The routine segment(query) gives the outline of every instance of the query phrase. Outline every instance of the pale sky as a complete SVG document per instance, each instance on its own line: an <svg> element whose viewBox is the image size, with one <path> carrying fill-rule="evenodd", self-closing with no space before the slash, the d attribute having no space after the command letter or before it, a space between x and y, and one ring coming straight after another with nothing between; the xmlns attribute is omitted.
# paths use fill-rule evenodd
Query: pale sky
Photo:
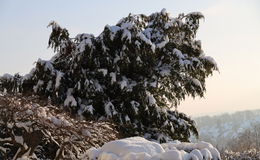
<svg viewBox="0 0 260 160"><path fill-rule="evenodd" d="M217 61L221 73L215 72L212 77L207 79L207 91L204 98L188 99L181 103L178 109L191 116L211 114L243 110L256 109L260 109L260 0L161 0L111 0L107 1L103 0L88 1L84 0L71 1L67 0L5 0L0 0L0 75L7 73L18 73L25 74L34 66L34 62L39 58L48 59L53 56L53 50L47 49L47 45L50 29L45 28L51 20L55 20L62 26L67 28L73 37L79 33L91 33L98 35L103 29L106 24L115 25L117 21L123 17L127 16L130 12L136 14L143 13L148 15L164 8L174 16L180 13L187 13L195 11L199 11L204 14L205 20L201 22L197 38L201 40L203 49L206 55L211 56Z"/></svg>

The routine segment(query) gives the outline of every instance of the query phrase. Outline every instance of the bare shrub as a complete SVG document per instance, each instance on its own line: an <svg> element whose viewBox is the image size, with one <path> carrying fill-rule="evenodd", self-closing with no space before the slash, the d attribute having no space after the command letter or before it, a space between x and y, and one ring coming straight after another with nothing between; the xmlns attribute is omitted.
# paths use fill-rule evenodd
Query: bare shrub
<svg viewBox="0 0 260 160"><path fill-rule="evenodd" d="M109 122L103 122L101 121L97 122L81 120L77 117L72 117L67 113L49 104L44 101L40 101L39 97L33 96L24 97L18 95L14 96L8 95L0 95L0 159L15 159L26 156L36 159L80 159L81 154L91 147L99 147L107 142L118 138L119 136L116 126Z"/></svg>

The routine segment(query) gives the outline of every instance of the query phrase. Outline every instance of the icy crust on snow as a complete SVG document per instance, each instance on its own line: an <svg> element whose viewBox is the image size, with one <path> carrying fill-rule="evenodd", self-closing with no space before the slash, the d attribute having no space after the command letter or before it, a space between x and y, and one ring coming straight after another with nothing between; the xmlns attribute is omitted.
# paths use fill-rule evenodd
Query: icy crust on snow
<svg viewBox="0 0 260 160"><path fill-rule="evenodd" d="M220 155L217 149L210 144L205 142L193 143L182 143L178 141L174 141L169 143L160 144L156 142L152 142L145 139L141 137L131 137L123 139L112 141L105 144L100 148L92 148L86 151L85 158L92 160L98 159L99 160L221 160Z"/></svg>

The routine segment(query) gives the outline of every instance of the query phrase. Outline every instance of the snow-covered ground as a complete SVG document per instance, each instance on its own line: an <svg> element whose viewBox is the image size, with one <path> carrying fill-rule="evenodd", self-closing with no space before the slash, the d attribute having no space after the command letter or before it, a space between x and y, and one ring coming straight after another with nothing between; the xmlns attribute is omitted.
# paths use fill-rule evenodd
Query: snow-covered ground
<svg viewBox="0 0 260 160"><path fill-rule="evenodd" d="M124 139L112 141L105 144L100 148L90 148L82 158L82 159L99 160L221 160L220 155L217 149L210 144L205 142L193 143L182 143L178 141L175 141L167 143L161 144L154 142L149 141L141 137L133 137Z"/></svg>

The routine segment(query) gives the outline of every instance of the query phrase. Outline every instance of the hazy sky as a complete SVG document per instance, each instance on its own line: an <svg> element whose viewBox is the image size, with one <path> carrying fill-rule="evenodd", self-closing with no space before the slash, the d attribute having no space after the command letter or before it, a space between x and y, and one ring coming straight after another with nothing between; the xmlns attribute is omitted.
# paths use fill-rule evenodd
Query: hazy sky
<svg viewBox="0 0 260 160"><path fill-rule="evenodd" d="M182 12L187 13L194 11L201 11L205 16L205 20L201 24L197 38L202 41L202 46L206 55L212 56L217 62L221 73L215 72L213 76L207 79L207 91L204 98L188 99L183 102L178 108L182 111L190 115L195 115L251 109L260 109L260 0L170 0L103 0L95 0L93 1L81 0L74 1L62 0L0 0L0 75L7 73L14 73L18 72L22 74L28 73L38 58L49 59L53 54L52 50L47 48L47 43L50 32L46 27L51 20L55 20L62 26L67 28L70 32L72 37L79 33L93 33L97 35L101 32L106 24L115 25L117 21L123 17L127 16L130 12L136 14L140 13L149 14L158 11L164 8L174 16Z"/></svg>

